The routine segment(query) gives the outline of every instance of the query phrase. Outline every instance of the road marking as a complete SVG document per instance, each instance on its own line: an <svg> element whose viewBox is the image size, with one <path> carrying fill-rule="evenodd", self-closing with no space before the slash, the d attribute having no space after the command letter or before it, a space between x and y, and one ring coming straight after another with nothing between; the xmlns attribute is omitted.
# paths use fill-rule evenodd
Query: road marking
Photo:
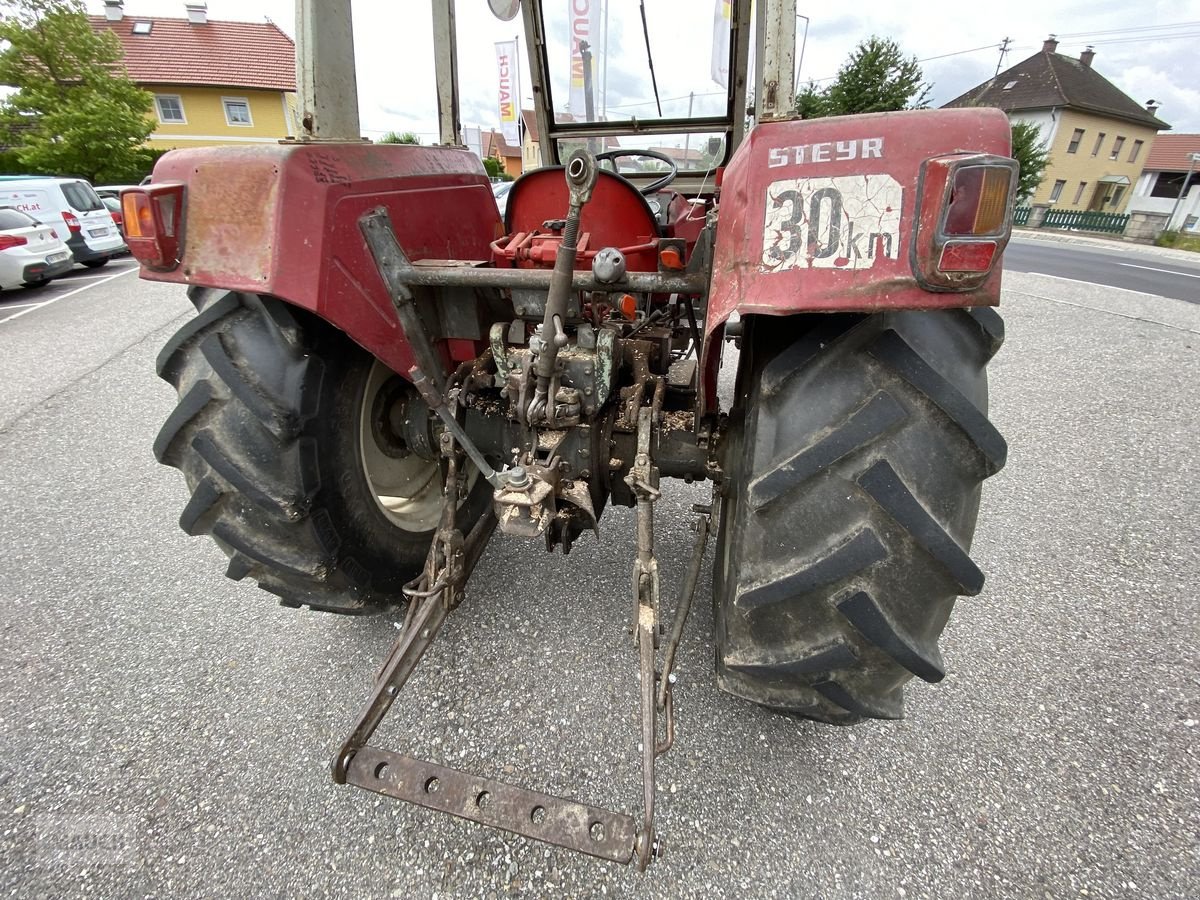
<svg viewBox="0 0 1200 900"><path fill-rule="evenodd" d="M1196 274L1171 270L1167 270L1159 268L1127 263L1117 263L1118 265L1169 274L1195 278L1200 278L1200 274Z"/></svg>
<svg viewBox="0 0 1200 900"><path fill-rule="evenodd" d="M31 303L26 303L4 304L0 307L0 311L6 311L28 307L41 305L40 301Z"/></svg>
<svg viewBox="0 0 1200 900"><path fill-rule="evenodd" d="M1020 273L1055 279L1061 281L1093 287L1104 287L1112 289L1119 290L1134 294L1161 299L1176 299L1174 298L1165 298L1161 295L1154 294L1147 292L1117 286L1099 282L1093 282L1040 272L1025 271Z"/></svg>
<svg viewBox="0 0 1200 900"><path fill-rule="evenodd" d="M0 324L8 323L38 309L40 309L104 283L139 270L138 266L132 266L105 277L101 280L97 280L58 296L37 304L0 320Z"/></svg>

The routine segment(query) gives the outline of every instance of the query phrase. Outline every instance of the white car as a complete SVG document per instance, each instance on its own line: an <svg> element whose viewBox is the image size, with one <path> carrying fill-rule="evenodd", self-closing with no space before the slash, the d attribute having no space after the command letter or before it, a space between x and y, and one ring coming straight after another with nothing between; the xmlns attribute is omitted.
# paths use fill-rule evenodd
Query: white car
<svg viewBox="0 0 1200 900"><path fill-rule="evenodd" d="M56 229L64 238L76 261L90 268L102 267L113 257L127 252L127 247L108 209L87 181L80 179L31 177L27 178L0 178L0 206L10 207L26 213L42 223Z"/></svg>
<svg viewBox="0 0 1200 900"><path fill-rule="evenodd" d="M506 211L507 197L513 185L511 180L506 182L497 182L492 184L492 188L499 212L503 219Z"/></svg>
<svg viewBox="0 0 1200 900"><path fill-rule="evenodd" d="M31 288L43 286L53 278L70 270L74 264L72 253L65 242L60 239L55 228L42 224L21 211L0 206L0 287L5 289L20 286Z"/></svg>

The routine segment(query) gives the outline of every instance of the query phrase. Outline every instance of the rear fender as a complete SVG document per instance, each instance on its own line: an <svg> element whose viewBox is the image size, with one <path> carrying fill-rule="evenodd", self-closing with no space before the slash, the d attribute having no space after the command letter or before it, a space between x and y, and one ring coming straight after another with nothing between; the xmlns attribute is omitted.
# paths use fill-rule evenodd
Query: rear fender
<svg viewBox="0 0 1200 900"><path fill-rule="evenodd" d="M738 148L723 174L702 364L703 377L702 408L713 409L721 342L726 322L732 314L782 316L804 313L993 306L999 303L1001 275L999 262L985 279L970 291L928 291L914 277L914 235L920 215L921 163L936 157L969 152L1008 157L1012 138L1007 117L997 108L911 111L758 124Z"/></svg>
<svg viewBox="0 0 1200 900"><path fill-rule="evenodd" d="M387 289L379 275L357 224L362 213L381 205L388 208L398 240L411 259L487 260L491 243L503 230L488 178L478 157L465 149L400 145L282 143L249 147L215 147L172 151L155 166L153 181L184 183L183 247L179 265L167 273L142 269L141 278L272 295L323 317L397 372L406 373L414 363L410 346L398 324ZM486 345L451 341L445 351L450 358L471 358Z"/></svg>

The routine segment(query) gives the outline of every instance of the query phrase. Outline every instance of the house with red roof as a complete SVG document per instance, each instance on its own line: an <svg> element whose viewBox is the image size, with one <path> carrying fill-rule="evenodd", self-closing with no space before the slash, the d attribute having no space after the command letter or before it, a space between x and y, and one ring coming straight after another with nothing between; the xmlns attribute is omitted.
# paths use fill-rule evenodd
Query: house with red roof
<svg viewBox="0 0 1200 900"><path fill-rule="evenodd" d="M105 15L88 17L94 30L112 32L122 43L128 75L137 84L154 95L155 128L146 146L157 149L210 145L274 142L297 133L295 51L293 41L273 23L209 21L206 2L185 2L186 18L151 17L126 14L123 0L105 0Z"/></svg>
<svg viewBox="0 0 1200 900"><path fill-rule="evenodd" d="M1160 134L1152 146L1135 187L1129 209L1140 212L1174 213L1168 229L1200 231L1200 134L1187 134Z"/></svg>
<svg viewBox="0 0 1200 900"><path fill-rule="evenodd" d="M491 157L501 162L504 173L515 178L522 173L522 146L509 144L501 132L493 130L482 132L482 156Z"/></svg>

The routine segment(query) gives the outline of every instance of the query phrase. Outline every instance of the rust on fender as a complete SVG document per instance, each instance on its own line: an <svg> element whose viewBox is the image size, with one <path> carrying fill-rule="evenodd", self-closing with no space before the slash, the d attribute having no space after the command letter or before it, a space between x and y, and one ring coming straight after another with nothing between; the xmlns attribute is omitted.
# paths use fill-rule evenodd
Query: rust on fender
<svg viewBox="0 0 1200 900"><path fill-rule="evenodd" d="M169 272L142 271L141 278L275 296L318 314L338 327L396 371L405 372L415 363L410 346L399 329L390 296L371 259L358 226L358 218L373 207L387 207L398 239L410 259L487 260L502 224L481 159L464 149L402 145L331 143L282 143L249 147L219 147L178 150L165 155L154 168L154 181L184 183L183 251L179 267Z"/></svg>

